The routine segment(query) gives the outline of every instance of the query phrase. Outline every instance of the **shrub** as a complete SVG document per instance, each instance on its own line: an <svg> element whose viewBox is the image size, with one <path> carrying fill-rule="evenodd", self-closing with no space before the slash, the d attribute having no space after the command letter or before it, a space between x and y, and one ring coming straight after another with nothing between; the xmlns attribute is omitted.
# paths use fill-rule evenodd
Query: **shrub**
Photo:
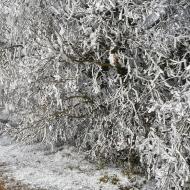
<svg viewBox="0 0 190 190"><path fill-rule="evenodd" d="M149 180L156 179L156 189L170 189L175 188L182 189L188 180L189 170L189 75L189 66L190 56L189 49L190 41L189 36L190 12L188 1L182 0L150 1L107 1L97 0L93 2L89 0L74 2L60 1L18 1L13 2L9 1L1 2L2 32L4 36L4 45L0 46L1 64L0 62L1 82L4 86L5 102L14 104L16 110L10 115L18 120L19 126L6 129L17 139L26 142L43 142L57 145L68 144L74 145L86 153L91 160L105 160L110 163L117 163L145 173Z"/></svg>

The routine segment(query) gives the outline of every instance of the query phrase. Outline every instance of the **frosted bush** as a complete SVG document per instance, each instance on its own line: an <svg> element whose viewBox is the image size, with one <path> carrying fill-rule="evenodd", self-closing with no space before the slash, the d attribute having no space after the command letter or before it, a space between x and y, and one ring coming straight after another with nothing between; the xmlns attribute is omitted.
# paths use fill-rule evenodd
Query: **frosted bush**
<svg viewBox="0 0 190 190"><path fill-rule="evenodd" d="M17 117L18 127L8 127L8 132L17 139L28 143L41 142L57 146L68 144L76 146L79 150L84 151L89 159L96 161L104 161L126 167L133 173L142 173L147 176L147 180L155 180L156 189L184 189L188 181L190 159L189 154L189 105L190 100L189 83L189 67L190 55L189 51L190 39L189 27L190 5L186 0L140 1L123 1L98 0L94 1L88 0L82 1L44 1L4 1L0 2L1 16L1 32L4 36L4 41L0 47L0 73L2 73L0 80L4 87L4 104L14 104L14 110L11 116ZM5 14L10 14L7 20Z"/></svg>

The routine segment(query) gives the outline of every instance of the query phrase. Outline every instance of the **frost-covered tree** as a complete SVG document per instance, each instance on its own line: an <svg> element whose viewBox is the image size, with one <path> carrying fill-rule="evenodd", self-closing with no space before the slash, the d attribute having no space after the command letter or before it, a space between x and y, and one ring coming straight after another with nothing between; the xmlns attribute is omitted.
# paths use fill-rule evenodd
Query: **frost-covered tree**
<svg viewBox="0 0 190 190"><path fill-rule="evenodd" d="M145 174L149 180L155 180L157 189L184 189L188 182L190 158L189 149L189 86L190 36L189 27L190 6L188 0L163 0L159 1L153 0L103 0L83 0L77 1L57 0L23 1L19 0L9 1L2 0L0 4L1 15L0 66L1 104L5 105L11 119L5 130L17 139L26 142L43 142L58 146L64 144L70 144L85 152L90 159L103 162L110 162L127 168L129 172ZM17 123L13 128L13 123Z"/></svg>

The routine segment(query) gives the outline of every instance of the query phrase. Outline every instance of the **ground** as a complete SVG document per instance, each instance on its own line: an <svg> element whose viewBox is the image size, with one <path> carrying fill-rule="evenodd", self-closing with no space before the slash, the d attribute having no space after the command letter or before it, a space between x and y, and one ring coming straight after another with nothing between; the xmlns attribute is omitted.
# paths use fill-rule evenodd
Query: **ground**
<svg viewBox="0 0 190 190"><path fill-rule="evenodd" d="M128 188L131 189L139 189L134 187L131 178L129 181L128 177L121 173L121 169L115 168L98 168L96 164L89 163L85 158L86 157L82 153L78 154L74 147L64 146L62 150L58 151L55 153L51 154L45 145L41 144L29 145L25 145L21 143L17 143L13 141L10 137L1 135L0 138L0 171L1 181L7 185L4 185L9 187L5 190L76 190L124 190Z"/></svg>

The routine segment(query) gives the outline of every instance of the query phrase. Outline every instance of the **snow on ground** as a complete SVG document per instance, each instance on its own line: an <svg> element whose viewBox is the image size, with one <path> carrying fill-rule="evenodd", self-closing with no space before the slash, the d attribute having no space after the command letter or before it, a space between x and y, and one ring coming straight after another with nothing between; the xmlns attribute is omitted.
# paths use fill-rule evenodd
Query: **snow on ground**
<svg viewBox="0 0 190 190"><path fill-rule="evenodd" d="M63 150L59 151L54 154L48 154L47 147L41 144L29 145L24 145L20 143L16 143L12 141L10 137L0 135L0 163L6 163L8 170L6 170L6 174L11 176L15 178L16 180L21 181L26 184L29 184L33 187L46 189L51 190L116 190L121 189L120 185L127 187L130 183L126 176L122 175L122 172L118 169L114 168L110 168L98 170L96 166L90 163L84 159L84 155L78 154L73 147L64 146ZM105 178L108 176L116 176L115 178L119 180L115 185ZM104 183L99 179L103 179Z"/></svg>

